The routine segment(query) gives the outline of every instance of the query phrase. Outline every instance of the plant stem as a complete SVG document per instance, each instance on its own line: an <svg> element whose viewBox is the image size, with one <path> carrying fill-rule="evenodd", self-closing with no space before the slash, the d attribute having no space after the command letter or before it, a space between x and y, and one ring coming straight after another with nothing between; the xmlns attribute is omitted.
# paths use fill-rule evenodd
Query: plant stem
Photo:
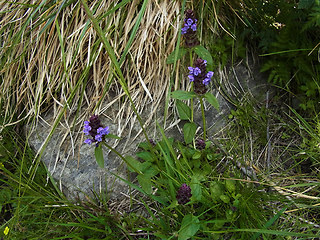
<svg viewBox="0 0 320 240"><path fill-rule="evenodd" d="M203 97L201 96L199 97L201 108L202 117L203 123L203 139L206 140L206 125L205 114L204 110Z"/></svg>
<svg viewBox="0 0 320 240"><path fill-rule="evenodd" d="M127 165L128 166L134 170L134 171L140 175L144 174L139 170L130 164L124 156L115 149L109 145L105 142L102 142L103 146L104 145L117 155L124 161Z"/></svg>
<svg viewBox="0 0 320 240"><path fill-rule="evenodd" d="M194 104L193 99L192 97L190 101L191 115L191 122L193 122L194 116L194 106L193 108ZM190 65L192 68L193 62L192 51L190 48L189 50ZM192 93L193 89L193 82L191 82L191 88L190 90Z"/></svg>

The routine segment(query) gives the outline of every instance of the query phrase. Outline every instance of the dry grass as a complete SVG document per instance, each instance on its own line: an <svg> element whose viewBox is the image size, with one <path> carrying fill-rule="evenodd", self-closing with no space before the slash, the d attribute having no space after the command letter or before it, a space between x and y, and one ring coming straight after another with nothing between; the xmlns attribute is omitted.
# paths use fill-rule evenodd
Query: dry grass
<svg viewBox="0 0 320 240"><path fill-rule="evenodd" d="M13 3L1 3L1 10L1 78L1 102L6 110L6 124L12 124L12 114L18 114L18 118L39 119L40 115L48 109L53 109L55 120L68 101L67 110L63 115L66 120L80 108L78 123L94 112L108 116L112 105L122 105L118 113L114 119L115 123L121 119L127 119L117 133L121 135L121 129L126 128L132 115L127 99L123 100L124 93L116 80L112 79L113 68L99 39L79 1L69 4L61 5L62 1L53 5L39 6L37 1L29 1L33 6L27 7L24 0ZM140 114L148 104L151 113L145 123L150 123L156 110L162 102L170 81L171 66L165 64L166 57L174 50L180 22L179 16L180 6L178 1L149 1L137 32L126 57L121 66L135 105ZM106 16L103 16L116 5L117 1L103 1L103 4L94 3L91 7L92 12L96 7L95 14L119 60L127 46L140 10L140 0L134 0ZM110 90L103 94L111 78L112 83Z"/></svg>

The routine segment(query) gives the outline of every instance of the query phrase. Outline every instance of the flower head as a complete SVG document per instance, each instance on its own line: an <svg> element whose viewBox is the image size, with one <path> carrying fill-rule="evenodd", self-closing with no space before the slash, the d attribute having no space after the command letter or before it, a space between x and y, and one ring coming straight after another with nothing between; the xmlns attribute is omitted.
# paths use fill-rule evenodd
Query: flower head
<svg viewBox="0 0 320 240"><path fill-rule="evenodd" d="M200 150L201 150L205 149L206 145L205 141L202 139L197 139L196 142L196 148Z"/></svg>
<svg viewBox="0 0 320 240"><path fill-rule="evenodd" d="M8 235L9 231L10 230L8 226L6 226L4 230L4 235Z"/></svg>
<svg viewBox="0 0 320 240"><path fill-rule="evenodd" d="M207 61L200 58L197 58L194 63L195 67L188 67L189 71L189 73L188 77L191 82L194 82L194 91L198 94L203 94L207 92L206 86L208 85L211 80L213 73L212 71L207 72L206 68L207 64Z"/></svg>
<svg viewBox="0 0 320 240"><path fill-rule="evenodd" d="M197 26L197 20L195 17L193 10L189 9L188 8L185 12L184 26L181 28L181 32L184 36L185 42L185 46L188 47L193 47L199 45L199 42L196 34Z"/></svg>
<svg viewBox="0 0 320 240"><path fill-rule="evenodd" d="M87 139L83 142L90 145L95 142L96 144L96 146L106 138L104 137L110 133L109 128L110 127L106 127L104 128L101 124L101 122L98 116L96 115L92 115L89 120L84 122L84 127L83 132L87 135L92 137Z"/></svg>
<svg viewBox="0 0 320 240"><path fill-rule="evenodd" d="M182 185L179 189L176 196L177 200L179 204L183 205L189 202L192 195L191 192L191 188L187 185L186 184L182 184Z"/></svg>

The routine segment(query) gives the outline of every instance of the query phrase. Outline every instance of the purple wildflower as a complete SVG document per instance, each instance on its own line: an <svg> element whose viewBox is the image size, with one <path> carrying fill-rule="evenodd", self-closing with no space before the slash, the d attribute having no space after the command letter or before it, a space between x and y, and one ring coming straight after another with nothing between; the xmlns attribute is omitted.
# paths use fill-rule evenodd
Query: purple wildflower
<svg viewBox="0 0 320 240"><path fill-rule="evenodd" d="M186 184L182 184L182 185L179 189L176 196L177 200L179 204L183 205L189 202L192 195L191 192L191 188L187 185Z"/></svg>
<svg viewBox="0 0 320 240"><path fill-rule="evenodd" d="M197 28L197 20L195 17L193 10L189 9L185 11L185 15L184 26L181 30L181 32L184 36L185 42L185 46L190 48L195 46L199 45L199 43L196 32Z"/></svg>
<svg viewBox="0 0 320 240"><path fill-rule="evenodd" d="M197 76L201 73L201 70L197 67L193 69L193 73L196 77Z"/></svg>
<svg viewBox="0 0 320 240"><path fill-rule="evenodd" d="M97 133L103 135L108 135L110 133L109 128L108 126L104 128L101 127L97 129Z"/></svg>
<svg viewBox="0 0 320 240"><path fill-rule="evenodd" d="M207 61L200 58L197 58L194 63L195 67L188 67L189 71L189 73L188 77L192 83L193 81L194 83L194 91L198 94L203 94L207 92L206 86L208 85L211 80L213 73L212 71L207 72L206 68L207 64Z"/></svg>
<svg viewBox="0 0 320 240"><path fill-rule="evenodd" d="M191 28L194 32L195 31L197 30L197 26L196 23L192 25L191 24Z"/></svg>
<svg viewBox="0 0 320 240"><path fill-rule="evenodd" d="M212 75L213 77L214 72L210 71L208 71L208 74L207 72L206 77L211 79Z"/></svg>
<svg viewBox="0 0 320 240"><path fill-rule="evenodd" d="M186 26L182 28L181 31L182 34L186 34L188 29L190 28L187 26Z"/></svg>
<svg viewBox="0 0 320 240"><path fill-rule="evenodd" d="M211 80L212 76L213 76L213 72L211 71L210 71L206 74L206 78L203 80L203 84L206 85L208 85Z"/></svg>
<svg viewBox="0 0 320 240"><path fill-rule="evenodd" d="M184 26L191 26L193 23L194 22L193 19L190 18L186 20L186 25Z"/></svg>
<svg viewBox="0 0 320 240"><path fill-rule="evenodd" d="M89 135L89 133L91 130L92 129L91 126L90 126L88 121L85 121L84 124L85 124L84 127L84 131L85 135Z"/></svg>
<svg viewBox="0 0 320 240"><path fill-rule="evenodd" d="M93 140L91 139L87 139L83 142L90 145L91 145L92 142L93 144Z"/></svg>
<svg viewBox="0 0 320 240"><path fill-rule="evenodd" d="M200 150L201 150L205 149L206 145L205 141L202 139L197 139L196 142L196 148Z"/></svg>
<svg viewBox="0 0 320 240"><path fill-rule="evenodd" d="M84 124L84 128L83 132L87 135L92 137L90 140L90 138L85 140L84 143L91 145L91 144L95 142L96 144L96 146L105 139L105 136L109 134L109 127L105 127L105 129L101 124L101 122L98 116L96 115L94 115L90 117L89 121L85 121Z"/></svg>
<svg viewBox="0 0 320 240"><path fill-rule="evenodd" d="M192 75L188 75L190 82L193 82L194 80L194 76Z"/></svg>

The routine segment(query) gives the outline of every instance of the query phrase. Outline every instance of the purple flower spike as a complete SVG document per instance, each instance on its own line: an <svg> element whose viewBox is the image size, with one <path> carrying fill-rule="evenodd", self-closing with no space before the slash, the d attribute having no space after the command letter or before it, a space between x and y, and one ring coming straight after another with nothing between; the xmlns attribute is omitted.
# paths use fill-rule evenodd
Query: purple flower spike
<svg viewBox="0 0 320 240"><path fill-rule="evenodd" d="M194 67L188 67L189 72L190 70L188 77L191 82L194 82L194 92L201 95L206 93L207 92L207 88L206 87L209 83L210 82L213 75L213 72L211 71L207 72L206 68L207 64L207 61L200 58L197 58L194 63Z"/></svg>
<svg viewBox="0 0 320 240"><path fill-rule="evenodd" d="M202 139L197 139L196 142L196 148L200 150L201 150L205 149L206 145L205 141Z"/></svg>
<svg viewBox="0 0 320 240"><path fill-rule="evenodd" d="M182 185L179 189L176 196L177 200L179 204L183 205L189 202L192 195L191 192L191 188L187 185L186 184L182 184Z"/></svg>
<svg viewBox="0 0 320 240"><path fill-rule="evenodd" d="M197 20L195 17L195 15L192 9L187 9L185 12L184 26L183 27L181 30L181 32L184 36L185 44L186 47L191 48L195 46L199 45L199 40L198 40L196 32L197 28Z"/></svg>
<svg viewBox="0 0 320 240"><path fill-rule="evenodd" d="M89 121L84 121L84 128L83 133L84 131L85 135L91 136L91 138L85 140L84 143L91 145L92 143L96 143L96 146L98 146L100 142L104 141L105 140L105 136L109 134L109 127L103 127L99 118L97 115L94 115L90 117Z"/></svg>

